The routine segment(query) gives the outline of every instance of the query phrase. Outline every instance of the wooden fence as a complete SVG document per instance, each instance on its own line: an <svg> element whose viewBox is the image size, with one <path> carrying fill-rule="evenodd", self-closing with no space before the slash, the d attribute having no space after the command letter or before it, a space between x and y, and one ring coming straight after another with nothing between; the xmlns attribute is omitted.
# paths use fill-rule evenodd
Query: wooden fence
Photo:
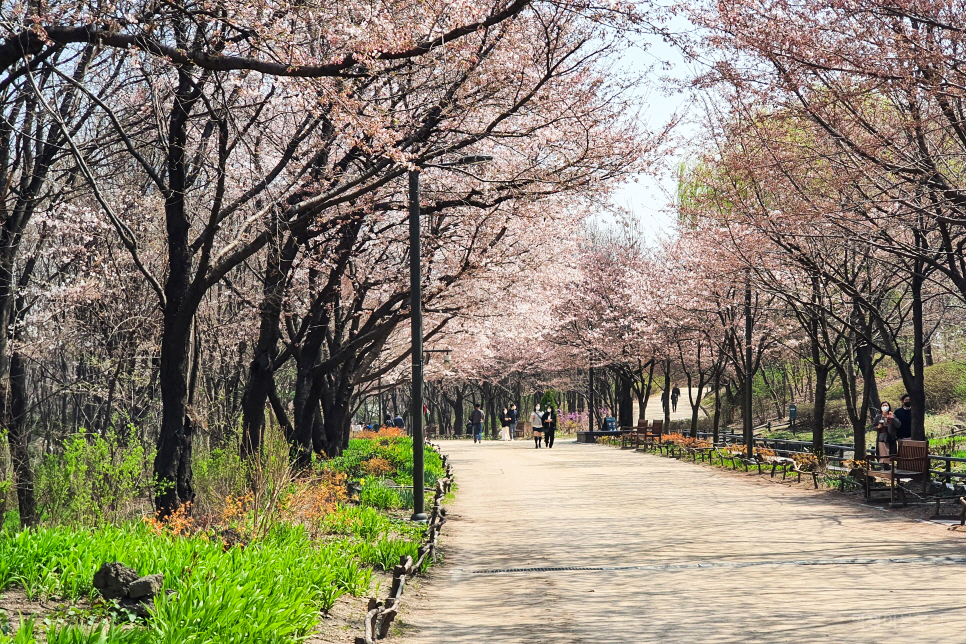
<svg viewBox="0 0 966 644"><path fill-rule="evenodd" d="M441 528L446 522L446 510L442 506L443 497L452 489L453 475L447 458L444 454L442 458L446 474L444 478L437 481L427 528L426 541L418 548L416 562L409 556L401 556L399 565L394 567L392 582L388 596L383 602L371 597L364 623L365 636L355 638L355 644L375 644L376 641L385 639L389 634L391 626L398 613L407 581L422 571L427 562L435 561L437 540Z"/></svg>

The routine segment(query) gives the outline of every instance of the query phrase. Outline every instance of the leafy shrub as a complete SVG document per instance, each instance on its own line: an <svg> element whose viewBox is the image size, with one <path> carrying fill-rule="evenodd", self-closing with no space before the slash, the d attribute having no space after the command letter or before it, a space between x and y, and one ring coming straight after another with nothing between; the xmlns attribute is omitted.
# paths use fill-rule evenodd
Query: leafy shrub
<svg viewBox="0 0 966 644"><path fill-rule="evenodd" d="M540 401L541 408L546 409L552 406L554 410L557 410L559 406L556 399L559 393L552 389L547 389L544 393Z"/></svg>
<svg viewBox="0 0 966 644"><path fill-rule="evenodd" d="M249 492L248 465L241 459L237 444L228 446L224 449L214 449L207 453L196 456L192 464L193 474L193 482L196 494L194 511L204 515L217 513L224 499L242 497Z"/></svg>
<svg viewBox="0 0 966 644"><path fill-rule="evenodd" d="M383 480L369 479L364 484L359 495L359 500L361 505L385 510L401 507L401 500L397 490L388 487Z"/></svg>
<svg viewBox="0 0 966 644"><path fill-rule="evenodd" d="M141 574L164 573L166 589L176 590L174 595L159 595L148 635L134 642L178 644L185 642L298 642L317 623L319 610L329 610L339 596L347 592L363 595L369 591L372 571L362 568L356 558L356 546L344 539L316 545L301 527L279 527L259 543L225 549L220 541L203 534L185 538L155 533L143 524L126 524L120 527L104 527L96 532L56 526L0 535L0 591L14 584L23 587L28 597L57 597L72 601L93 594L91 578L103 561L123 561ZM64 634L63 642L87 642L78 638L90 631Z"/></svg>
<svg viewBox="0 0 966 644"><path fill-rule="evenodd" d="M386 459L379 457L374 457L362 463L362 470L367 474L373 476L384 476L393 471L393 467Z"/></svg>
<svg viewBox="0 0 966 644"><path fill-rule="evenodd" d="M957 402L966 402L966 363L951 361L924 368L923 375L927 411L937 411ZM879 389L880 399L889 401L895 408L899 406L900 398L907 391L901 380Z"/></svg>
<svg viewBox="0 0 966 644"><path fill-rule="evenodd" d="M409 556L416 560L418 553L418 545L410 541L388 538L372 542L363 542L356 547L356 555L362 563L378 566L387 572L399 563L401 557Z"/></svg>
<svg viewBox="0 0 966 644"><path fill-rule="evenodd" d="M850 422L846 404L844 400L827 400L824 417L825 427L849 426ZM814 425L814 405L810 403L801 403L796 405L797 411L796 426L802 431L809 431Z"/></svg>
<svg viewBox="0 0 966 644"><path fill-rule="evenodd" d="M63 453L46 456L37 469L36 479L38 502L41 514L45 522L92 526L107 522L114 522L144 513L150 479L147 475L147 465L153 457L135 438L123 442L112 432L104 436L82 431L66 441Z"/></svg>

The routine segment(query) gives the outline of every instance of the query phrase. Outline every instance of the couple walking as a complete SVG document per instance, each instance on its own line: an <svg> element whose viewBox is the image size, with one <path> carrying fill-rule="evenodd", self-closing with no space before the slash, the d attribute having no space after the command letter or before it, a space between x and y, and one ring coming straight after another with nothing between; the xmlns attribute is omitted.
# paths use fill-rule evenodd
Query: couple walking
<svg viewBox="0 0 966 644"><path fill-rule="evenodd" d="M509 408L504 407L502 412L501 421L501 432L500 441L513 441L512 435L516 425L519 414L515 404L511 404Z"/></svg>
<svg viewBox="0 0 966 644"><path fill-rule="evenodd" d="M554 441L554 436L557 425L557 413L552 406L548 406L546 410L541 412L540 404L536 404L534 411L530 417L530 422L532 429L532 433L535 444L535 448L541 448L541 437L546 447L552 448Z"/></svg>

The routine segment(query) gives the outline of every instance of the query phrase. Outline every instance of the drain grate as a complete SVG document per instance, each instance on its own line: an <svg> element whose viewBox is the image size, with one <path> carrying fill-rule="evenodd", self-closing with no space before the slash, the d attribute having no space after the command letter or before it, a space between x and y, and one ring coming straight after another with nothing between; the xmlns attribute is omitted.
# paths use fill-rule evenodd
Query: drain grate
<svg viewBox="0 0 966 644"><path fill-rule="evenodd" d="M932 565L966 565L966 556L942 557L855 558L772 560L729 562L689 562L665 564L655 564L624 566L587 566L502 568L471 570L461 571L470 574L500 574L587 571L595 572L602 571L658 571L721 568L741 568L771 566L832 566L855 565L919 564Z"/></svg>

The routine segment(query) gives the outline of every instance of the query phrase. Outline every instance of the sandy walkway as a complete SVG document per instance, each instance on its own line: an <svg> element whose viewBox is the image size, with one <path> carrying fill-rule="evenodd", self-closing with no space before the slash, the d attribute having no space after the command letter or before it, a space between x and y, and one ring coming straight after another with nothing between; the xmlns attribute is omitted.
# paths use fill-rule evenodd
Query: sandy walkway
<svg viewBox="0 0 966 644"><path fill-rule="evenodd" d="M568 442L537 451L531 442L473 444L467 441L443 441L443 450L452 456L460 490L443 535L445 563L407 597L399 644L485 643L750 642L966 642L966 539L937 525L896 519L887 512L836 501L833 495L809 492L692 464L595 445Z"/></svg>

